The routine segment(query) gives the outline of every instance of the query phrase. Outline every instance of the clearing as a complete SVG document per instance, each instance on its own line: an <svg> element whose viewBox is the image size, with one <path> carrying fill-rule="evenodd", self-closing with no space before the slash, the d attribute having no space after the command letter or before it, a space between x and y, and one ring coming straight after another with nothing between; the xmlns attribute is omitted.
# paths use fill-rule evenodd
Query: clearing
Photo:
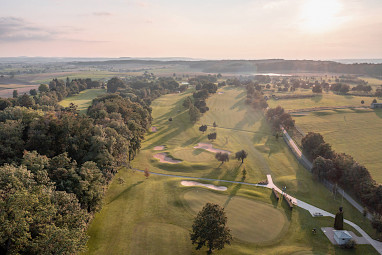
<svg viewBox="0 0 382 255"><path fill-rule="evenodd" d="M88 89L83 91L82 91L78 94L74 96L70 97L68 97L59 102L60 105L64 107L68 107L71 103L73 103L78 106L78 110L81 112L85 113L92 102L92 100L98 96L106 93L106 89Z"/></svg>

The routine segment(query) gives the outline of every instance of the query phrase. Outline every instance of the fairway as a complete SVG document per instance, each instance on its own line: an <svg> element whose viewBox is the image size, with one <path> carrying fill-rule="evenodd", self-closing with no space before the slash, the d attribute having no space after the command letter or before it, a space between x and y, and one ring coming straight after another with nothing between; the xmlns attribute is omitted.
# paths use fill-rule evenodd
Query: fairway
<svg viewBox="0 0 382 255"><path fill-rule="evenodd" d="M332 218L312 218L308 212L299 208L294 208L292 212L283 201L276 202L270 189L245 185L203 181L202 183L228 187L226 191L211 191L204 188L182 186L180 182L185 179L151 175L146 179L143 174L122 167L109 186L102 210L96 214L88 232L90 236L88 244L89 254L205 254L206 249L196 251L188 236L195 215L205 202L213 200L226 206L229 225L235 237L231 245L215 254L292 254L296 252L309 252L313 250L320 254L348 254L343 250L332 246L323 233L312 236L311 229L332 226ZM349 204L333 197L327 189L313 179L310 173L300 166L282 139L276 139L262 113L245 104L246 93L244 89L227 87L207 99L209 109L196 124L190 123L188 111L182 105L184 98L192 95L193 89L179 94L170 94L162 96L152 102L153 126L157 127L157 132L148 132L138 155L131 163L132 167L167 174L241 181L243 168L247 170L246 181L256 183L265 179L267 174L271 174L276 186L287 186L287 192L296 197L335 214L341 204L345 208L346 218L363 227L370 235L372 231L369 223ZM234 153L242 149L248 152L248 157L242 164L231 156L230 161L223 164L215 159L215 154L206 150L193 148L199 143L212 143L207 138L209 132L217 132L217 138L212 144L213 148L223 149ZM164 153L182 161L176 164L162 163L152 157L158 153ZM374 248L361 244L356 250L356 254L375 254ZM204 134L197 129L203 124L209 125ZM163 145L166 147L159 151L153 148ZM126 183L120 184L117 178L122 178ZM216 128L211 127L213 122L217 124ZM171 117L173 121L167 121Z"/></svg>
<svg viewBox="0 0 382 255"><path fill-rule="evenodd" d="M195 214L200 211L207 202L216 203L225 208L228 220L228 226L232 231L233 237L251 243L260 243L269 242L279 237L286 232L287 226L286 216L280 211L271 206L271 205L240 197L230 197L225 195L221 195L208 191L200 189L194 189L185 193L184 198Z"/></svg>
<svg viewBox="0 0 382 255"><path fill-rule="evenodd" d="M59 102L60 105L64 107L68 107L71 103L73 103L78 106L78 110L81 112L86 112L87 108L91 105L92 100L98 96L103 94L106 93L106 89L89 89L82 91L77 95L70 97L68 97Z"/></svg>
<svg viewBox="0 0 382 255"><path fill-rule="evenodd" d="M357 161L367 167L373 177L377 182L382 183L382 159L380 150L382 138L382 110L338 110L336 111L328 111L316 112L301 116L295 116L294 118L298 127L305 132L317 132L323 135L325 141L332 145L333 149L339 153L343 152L349 154Z"/></svg>
<svg viewBox="0 0 382 255"><path fill-rule="evenodd" d="M315 96L311 98L293 99L284 99L276 100L272 99L267 101L269 105L269 107L273 108L279 105L286 110L300 110L308 108L325 107L334 107L351 106L355 107L370 106L374 98L375 97L366 97L347 95L338 95L331 92L327 93L325 92ZM360 104L362 100L364 100L364 104Z"/></svg>

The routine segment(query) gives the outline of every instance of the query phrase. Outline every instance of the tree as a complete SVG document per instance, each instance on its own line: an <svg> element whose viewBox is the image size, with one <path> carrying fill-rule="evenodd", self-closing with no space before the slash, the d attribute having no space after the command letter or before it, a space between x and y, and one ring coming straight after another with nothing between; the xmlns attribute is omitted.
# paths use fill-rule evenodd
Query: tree
<svg viewBox="0 0 382 255"><path fill-rule="evenodd" d="M243 164L245 158L247 158L248 154L245 150L240 150L242 151L239 151L235 153L235 158L239 161L240 159Z"/></svg>
<svg viewBox="0 0 382 255"><path fill-rule="evenodd" d="M150 173L146 167L144 171L144 177L145 175L146 179L150 176Z"/></svg>
<svg viewBox="0 0 382 255"><path fill-rule="evenodd" d="M193 122L195 122L199 120L201 116L201 114L199 110L195 107L192 104L191 107L189 109L190 120Z"/></svg>
<svg viewBox="0 0 382 255"><path fill-rule="evenodd" d="M364 104L364 100L361 100L361 104Z"/></svg>
<svg viewBox="0 0 382 255"><path fill-rule="evenodd" d="M314 152L319 145L325 142L321 134L312 132L309 132L306 136L302 138L301 142L304 153L305 152L311 157L314 159L315 157Z"/></svg>
<svg viewBox="0 0 382 255"><path fill-rule="evenodd" d="M215 140L217 136L216 132L214 132L207 135L207 137L208 139L213 141L214 140Z"/></svg>
<svg viewBox="0 0 382 255"><path fill-rule="evenodd" d="M31 89L29 93L31 94L29 95L36 96L37 94L37 90L35 89Z"/></svg>
<svg viewBox="0 0 382 255"><path fill-rule="evenodd" d="M230 154L226 153L219 152L215 154L215 157L217 160L222 162L222 165L224 162L228 162L229 160L229 155Z"/></svg>
<svg viewBox="0 0 382 255"><path fill-rule="evenodd" d="M203 135L204 133L207 129L207 125L203 125L199 127L199 131L203 132Z"/></svg>
<svg viewBox="0 0 382 255"><path fill-rule="evenodd" d="M41 84L38 89L40 93L41 92L48 92L49 90L49 86L46 84Z"/></svg>
<svg viewBox="0 0 382 255"><path fill-rule="evenodd" d="M17 90L13 90L13 98L17 98L18 96L18 91Z"/></svg>
<svg viewBox="0 0 382 255"><path fill-rule="evenodd" d="M373 99L372 103L377 103L377 100L375 99Z"/></svg>
<svg viewBox="0 0 382 255"><path fill-rule="evenodd" d="M217 126L216 122L214 120L213 125L213 127L216 128Z"/></svg>
<svg viewBox="0 0 382 255"><path fill-rule="evenodd" d="M107 92L110 93L115 93L118 89L119 88L125 88L126 86L125 82L119 78L118 77L114 77L108 81L107 84Z"/></svg>
<svg viewBox="0 0 382 255"><path fill-rule="evenodd" d="M322 93L322 87L320 85L316 85L312 88L312 92L315 93Z"/></svg>
<svg viewBox="0 0 382 255"><path fill-rule="evenodd" d="M192 101L190 97L187 97L183 102L183 104L182 105L186 108L190 108L191 104L192 106Z"/></svg>
<svg viewBox="0 0 382 255"><path fill-rule="evenodd" d="M192 228L191 238L192 244L197 244L196 250L200 250L203 246L207 246L209 250L208 252L212 254L212 250L217 249L219 250L224 248L225 244L231 245L232 237L230 230L226 225L227 223L227 218L225 214L224 209L217 204L207 203L203 208L198 214L194 220Z"/></svg>

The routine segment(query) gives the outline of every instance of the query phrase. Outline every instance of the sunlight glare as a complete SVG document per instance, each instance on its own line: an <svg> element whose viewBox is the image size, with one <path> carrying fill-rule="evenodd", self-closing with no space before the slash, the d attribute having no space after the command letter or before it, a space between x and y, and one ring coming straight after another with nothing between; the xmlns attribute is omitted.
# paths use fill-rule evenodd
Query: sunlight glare
<svg viewBox="0 0 382 255"><path fill-rule="evenodd" d="M342 7L341 3L337 0L308 0L304 2L303 7L302 7L300 24L301 28L306 32L315 33L325 32L332 29L338 25L338 19L337 14L341 11Z"/></svg>

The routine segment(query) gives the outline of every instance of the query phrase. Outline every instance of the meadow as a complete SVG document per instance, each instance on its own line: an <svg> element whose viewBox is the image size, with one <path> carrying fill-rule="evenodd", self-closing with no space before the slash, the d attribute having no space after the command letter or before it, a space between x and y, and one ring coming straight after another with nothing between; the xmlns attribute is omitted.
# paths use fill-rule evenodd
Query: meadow
<svg viewBox="0 0 382 255"><path fill-rule="evenodd" d="M93 99L102 94L106 93L106 89L89 89L82 91L78 94L74 96L70 97L68 97L59 102L60 105L64 107L68 107L71 103L73 103L78 106L78 110L81 112L85 113L88 108L91 104Z"/></svg>
<svg viewBox="0 0 382 255"><path fill-rule="evenodd" d="M343 152L349 154L357 161L367 167L373 177L377 182L382 183L382 160L380 151L382 138L382 109L370 110L360 110L340 109L342 110L312 112L306 115L293 116L299 129L306 133L310 131L322 134L326 142L332 145L333 149L338 152Z"/></svg>
<svg viewBox="0 0 382 255"><path fill-rule="evenodd" d="M143 174L132 169L121 168L109 186L102 210L96 214L89 230L88 254L206 254L206 249L197 252L188 240L193 218L202 205L209 200L225 206L234 237L232 244L216 254L307 254L346 254L350 252L334 247L320 231L320 227L331 226L334 219L324 217L312 218L308 212L297 207L290 211L285 202L275 200L269 189L238 184L229 184L216 181L211 184L228 186L227 191L213 191L198 187L185 187L180 184L182 178L158 176L152 175L146 179ZM282 139L276 139L263 117L263 113L255 110L244 104L246 96L245 90L226 87L206 100L210 110L194 125L189 120L188 111L181 106L183 101L193 90L180 94L169 94L156 99L152 104L153 125L158 131L148 133L139 153L132 163L132 167L161 173L229 180L241 180L243 168L247 171L246 181L255 183L266 179L266 174L271 174L277 186L287 186L287 192L298 198L335 214L341 204L344 208L345 217L359 225L371 235L375 234L368 221L348 203L333 195L320 184L313 180L310 173L300 166ZM242 163L233 159L223 164L215 160L213 153L193 148L200 142L208 143L207 134L212 131L217 131L217 139L212 143L214 147L234 152L243 149L248 152L248 158ZM183 162L176 164L161 163L152 156L158 153L153 147L165 145L163 152ZM351 254L376 254L370 245L361 245ZM201 133L197 128L202 124L209 125L206 133ZM317 235L312 234L312 228L318 228ZM217 124L216 128L211 127L213 122Z"/></svg>

